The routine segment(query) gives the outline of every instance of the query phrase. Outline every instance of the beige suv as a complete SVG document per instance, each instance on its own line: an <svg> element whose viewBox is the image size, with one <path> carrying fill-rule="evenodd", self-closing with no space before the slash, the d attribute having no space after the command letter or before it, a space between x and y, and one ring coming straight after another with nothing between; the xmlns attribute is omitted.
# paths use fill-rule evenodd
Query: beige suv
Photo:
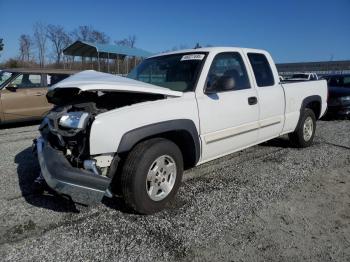
<svg viewBox="0 0 350 262"><path fill-rule="evenodd" d="M0 123L19 122L19 121L36 120L41 119L53 106L47 102L46 95L48 87L56 83L77 72L78 71L51 69L19 69L5 69L0 71Z"/></svg>

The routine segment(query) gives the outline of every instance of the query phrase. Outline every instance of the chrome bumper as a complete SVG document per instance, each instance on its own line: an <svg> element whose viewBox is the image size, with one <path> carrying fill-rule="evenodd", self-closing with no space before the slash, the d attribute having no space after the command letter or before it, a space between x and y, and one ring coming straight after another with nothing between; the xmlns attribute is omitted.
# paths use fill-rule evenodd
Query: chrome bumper
<svg viewBox="0 0 350 262"><path fill-rule="evenodd" d="M112 179L102 176L96 175L89 171L82 169L72 167L71 165L61 152L53 148L40 136L35 143L39 162L42 174L49 187L61 194L67 195L75 202L89 205L95 203L100 202L105 194L109 194L108 188Z"/></svg>

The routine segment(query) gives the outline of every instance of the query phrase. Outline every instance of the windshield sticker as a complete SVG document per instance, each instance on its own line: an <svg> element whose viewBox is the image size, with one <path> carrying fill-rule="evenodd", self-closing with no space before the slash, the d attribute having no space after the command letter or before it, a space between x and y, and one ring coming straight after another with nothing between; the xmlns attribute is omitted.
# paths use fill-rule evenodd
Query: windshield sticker
<svg viewBox="0 0 350 262"><path fill-rule="evenodd" d="M184 55L181 59L181 61L194 60L201 60L206 56L203 54L191 54L187 55Z"/></svg>

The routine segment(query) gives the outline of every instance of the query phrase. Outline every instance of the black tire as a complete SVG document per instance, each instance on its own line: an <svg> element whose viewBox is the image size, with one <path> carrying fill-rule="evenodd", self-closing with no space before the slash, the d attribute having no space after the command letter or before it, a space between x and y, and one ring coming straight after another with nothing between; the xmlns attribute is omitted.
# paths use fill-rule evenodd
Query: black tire
<svg viewBox="0 0 350 262"><path fill-rule="evenodd" d="M296 129L294 132L289 134L289 138L293 145L297 147L302 148L308 147L312 145L315 134L316 128L316 118L314 113L311 109L307 108L306 108L302 114L300 120ZM307 119L310 119L311 117L312 122L312 126L313 128L311 137L309 139L305 139L304 132L304 125Z"/></svg>
<svg viewBox="0 0 350 262"><path fill-rule="evenodd" d="M183 169L183 159L181 151L175 143L166 139L160 138L152 138L154 139L147 140L136 145L128 155L124 164L121 176L122 195L126 204L139 214L152 214L162 210L166 205L175 195L182 181ZM157 201L152 200L147 191L146 186L147 174L153 162L158 158L165 155L169 155L175 162L176 166L176 175L175 182L169 194L164 199Z"/></svg>

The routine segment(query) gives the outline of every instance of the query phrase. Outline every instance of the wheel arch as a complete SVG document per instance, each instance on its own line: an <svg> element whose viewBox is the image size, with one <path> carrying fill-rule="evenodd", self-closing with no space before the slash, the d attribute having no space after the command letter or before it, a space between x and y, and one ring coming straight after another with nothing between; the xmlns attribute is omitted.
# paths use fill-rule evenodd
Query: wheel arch
<svg viewBox="0 0 350 262"><path fill-rule="evenodd" d="M302 111L306 108L312 109L311 110L314 112L316 119L319 119L321 114L322 104L322 100L320 96L318 95L311 95L313 96L309 96L303 99L300 112L304 112ZM299 119L300 120L301 116Z"/></svg>
<svg viewBox="0 0 350 262"><path fill-rule="evenodd" d="M193 121L188 119L176 119L152 124L140 127L129 131L123 135L120 142L117 150L117 154L124 154L129 152L139 143L148 139L156 137L162 137L168 139L176 144L180 149L183 155L184 162L185 168L189 168L195 166L199 160L200 156L200 144L198 132L196 127Z"/></svg>
<svg viewBox="0 0 350 262"><path fill-rule="evenodd" d="M300 110L299 119L295 128L294 131L298 129L301 123L302 115L302 114L306 108L307 108L311 109L314 113L317 121L317 119L319 119L321 112L322 99L321 98L319 95L311 95L313 96L309 96L303 99Z"/></svg>

